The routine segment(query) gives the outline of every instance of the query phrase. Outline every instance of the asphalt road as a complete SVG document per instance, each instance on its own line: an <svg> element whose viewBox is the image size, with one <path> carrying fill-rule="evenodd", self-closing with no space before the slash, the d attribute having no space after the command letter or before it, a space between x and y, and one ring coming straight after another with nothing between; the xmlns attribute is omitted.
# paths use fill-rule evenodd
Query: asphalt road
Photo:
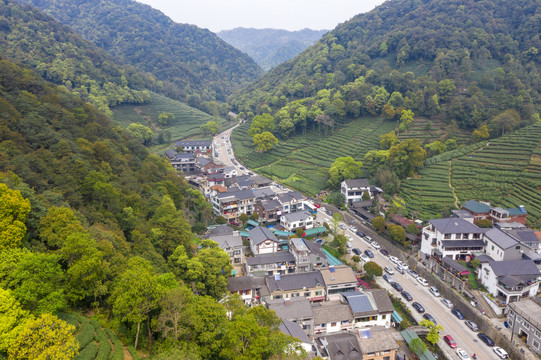
<svg viewBox="0 0 541 360"><path fill-rule="evenodd" d="M246 169L240 169L241 165L233 163L233 159L237 160L236 159L231 145L231 133L240 123L233 127L223 132L216 135L213 140L214 148L214 153L219 153L217 158L213 156L214 158L228 167L235 167L237 170L237 174L241 175L250 171Z"/></svg>
<svg viewBox="0 0 541 360"><path fill-rule="evenodd" d="M399 283L413 297L413 301L419 302L425 308L425 312L430 314L434 317L438 324L443 326L443 330L440 333L440 348L445 352L449 359L459 359L455 349L451 349L447 344L443 342L443 336L450 334L457 344L457 347L464 349L471 358L475 352L477 359L484 360L494 360L498 358L491 348L478 339L477 334L472 331L465 325L464 321L457 318L452 314L450 309L445 306L441 301L441 297L436 298L428 291L428 287L423 286L415 279L407 273L403 275L395 271L395 275L392 275L393 280ZM351 237L353 248L359 248L363 253L365 249L370 249L374 255L374 258L369 260L374 261L383 267L390 266L394 270L396 265L392 263L389 259L369 244L366 240L362 239L349 229L350 224L346 224L349 228L343 232ZM419 321L423 319L421 315L411 306L411 302L407 302L403 297L382 278L377 279L378 284L403 300L411 310L414 318ZM317 220L321 222L326 221L330 224L330 216L318 212ZM360 228L357 223L358 230L367 234L364 227ZM383 242L379 242L383 249L387 247ZM380 237L373 237L376 241Z"/></svg>

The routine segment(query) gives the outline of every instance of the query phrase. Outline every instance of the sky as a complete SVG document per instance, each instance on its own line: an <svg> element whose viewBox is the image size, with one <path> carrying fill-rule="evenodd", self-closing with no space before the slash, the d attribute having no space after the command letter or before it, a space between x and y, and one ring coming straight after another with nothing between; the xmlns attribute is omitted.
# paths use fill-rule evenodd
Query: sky
<svg viewBox="0 0 541 360"><path fill-rule="evenodd" d="M217 32L238 27L253 28L269 28L291 30L298 30L306 28L317 30L332 30L340 23L347 21L357 14L369 11L378 5L384 2L383 0L250 0L136 0L161 11L176 22L191 24Z"/></svg>

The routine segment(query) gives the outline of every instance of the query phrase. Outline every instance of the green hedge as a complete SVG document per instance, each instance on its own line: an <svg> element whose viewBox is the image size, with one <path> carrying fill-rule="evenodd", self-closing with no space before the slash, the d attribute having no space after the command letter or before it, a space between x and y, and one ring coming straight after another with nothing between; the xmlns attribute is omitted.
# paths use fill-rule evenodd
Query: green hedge
<svg viewBox="0 0 541 360"><path fill-rule="evenodd" d="M93 342L87 345L77 356L75 356L73 360L93 360L95 359L98 352L98 348L97 343Z"/></svg>
<svg viewBox="0 0 541 360"><path fill-rule="evenodd" d="M133 345L129 345L131 346L128 346L128 350L132 356L133 360L140 360L139 354L137 352Z"/></svg>
<svg viewBox="0 0 541 360"><path fill-rule="evenodd" d="M83 321L85 322L81 322L81 326L79 334L77 334L76 339L78 341L79 345L79 349L82 350L89 344L94 340L95 334L95 328L87 321Z"/></svg>
<svg viewBox="0 0 541 360"><path fill-rule="evenodd" d="M105 329L106 332L114 347L114 349L109 355L108 359L111 360L123 360L123 346L121 342L116 335L111 329Z"/></svg>

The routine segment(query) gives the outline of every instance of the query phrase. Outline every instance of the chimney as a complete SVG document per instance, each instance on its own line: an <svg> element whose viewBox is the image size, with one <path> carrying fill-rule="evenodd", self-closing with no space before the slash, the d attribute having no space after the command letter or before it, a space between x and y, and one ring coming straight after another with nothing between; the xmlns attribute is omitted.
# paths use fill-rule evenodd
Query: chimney
<svg viewBox="0 0 541 360"><path fill-rule="evenodd" d="M284 304L285 306L289 306L291 303L291 299L289 298L284 298Z"/></svg>

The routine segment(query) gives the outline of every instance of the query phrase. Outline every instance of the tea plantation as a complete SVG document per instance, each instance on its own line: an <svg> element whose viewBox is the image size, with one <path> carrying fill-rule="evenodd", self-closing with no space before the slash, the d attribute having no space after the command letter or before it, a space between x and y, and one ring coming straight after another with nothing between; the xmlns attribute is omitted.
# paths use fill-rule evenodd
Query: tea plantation
<svg viewBox="0 0 541 360"><path fill-rule="evenodd" d="M528 222L531 226L541 219L541 123L537 123L500 138L460 148L426 160L425 166L417 177L404 181L399 194L406 202L409 209L418 212L421 218L435 217L443 207L455 208L455 203L461 204L470 199L489 201L493 205L510 208L524 205L529 214Z"/></svg>

